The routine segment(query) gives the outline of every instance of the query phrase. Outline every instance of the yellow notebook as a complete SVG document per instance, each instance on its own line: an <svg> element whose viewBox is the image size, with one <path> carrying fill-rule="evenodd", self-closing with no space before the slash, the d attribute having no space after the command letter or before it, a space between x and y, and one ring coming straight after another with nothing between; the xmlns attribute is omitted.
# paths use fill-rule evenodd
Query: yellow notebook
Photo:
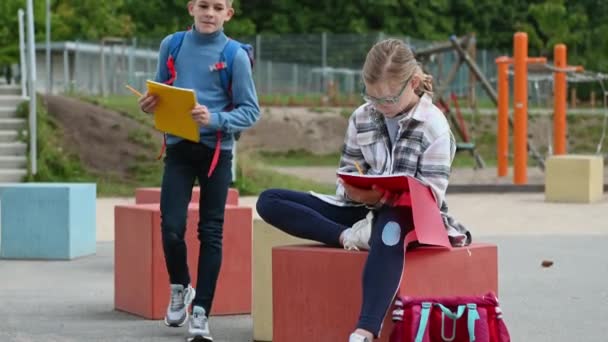
<svg viewBox="0 0 608 342"><path fill-rule="evenodd" d="M155 123L155 127L160 131L174 135L191 141L198 142L200 141L199 127L196 122L192 119L191 112L196 103L196 97L195 93L192 89L188 89L170 86L162 83L147 80L148 93L158 96L158 102L154 113Z"/></svg>

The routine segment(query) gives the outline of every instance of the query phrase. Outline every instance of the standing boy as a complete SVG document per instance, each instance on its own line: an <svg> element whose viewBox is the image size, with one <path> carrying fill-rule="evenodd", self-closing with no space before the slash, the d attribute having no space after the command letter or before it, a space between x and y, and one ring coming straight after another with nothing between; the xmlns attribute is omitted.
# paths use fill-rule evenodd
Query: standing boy
<svg viewBox="0 0 608 342"><path fill-rule="evenodd" d="M164 321L168 326L177 327L184 325L188 318L188 306L192 302L192 316L189 322L188 335L193 338L212 341L208 321L222 259L222 242L225 202L232 177L232 150L235 135L252 126L258 120L260 112L252 74L250 56L245 46L227 37L223 31L223 24L233 16L232 0L193 0L188 2L188 10L194 21L193 27L185 32L178 32L168 36L162 41L159 54L159 62L155 80L172 84L177 87L195 89L197 101L191 116L200 127L200 143L195 143L170 135L165 136L167 145L161 192L161 226L164 252L171 285L170 303ZM187 212L195 179L198 179L201 189L198 232L200 244L196 290L191 287L187 261L186 245L184 240ZM144 112L153 113L158 98L146 93L138 102Z"/></svg>

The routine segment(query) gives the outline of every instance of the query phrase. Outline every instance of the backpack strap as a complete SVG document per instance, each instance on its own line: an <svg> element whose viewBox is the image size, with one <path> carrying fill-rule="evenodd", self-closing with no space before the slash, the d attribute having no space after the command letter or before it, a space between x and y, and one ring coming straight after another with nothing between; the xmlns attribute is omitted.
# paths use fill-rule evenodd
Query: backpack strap
<svg viewBox="0 0 608 342"><path fill-rule="evenodd" d="M217 65L218 67L221 85L228 95L231 101L225 109L227 111L234 109L234 105L232 102L232 79L234 60L240 48L246 51L246 52L252 68L254 67L254 50L252 45L243 43L229 38L220 56L220 61ZM235 141L240 139L240 131L234 134Z"/></svg>
<svg viewBox="0 0 608 342"><path fill-rule="evenodd" d="M249 59L252 66L254 65L253 52L253 47L248 44L244 44L229 38L220 56L220 65L225 66L218 69L220 73L220 81L222 88L226 91L230 98L232 98L232 79L234 59L239 49L244 49L247 53ZM232 102L226 110L231 110L233 107Z"/></svg>
<svg viewBox="0 0 608 342"><path fill-rule="evenodd" d="M222 88L226 91L230 98L232 98L232 70L234 62L234 59L240 47L240 44L234 40L229 38L220 56L220 63L225 63L225 67L219 70L220 81ZM233 106L232 102L229 107Z"/></svg>
<svg viewBox="0 0 608 342"><path fill-rule="evenodd" d="M475 322L481 318L477 309L477 305L473 303L469 303L468 305L467 303L468 313L468 319L467 324L470 342L474 342L476 340L475 333Z"/></svg>
<svg viewBox="0 0 608 342"><path fill-rule="evenodd" d="M219 62L212 65L209 69L219 71L219 74L221 86L227 93L231 101L228 105L225 110L229 111L233 109L231 84L232 74L232 69L234 58L240 46L233 40L229 38L221 53ZM216 143L212 159L208 173L208 178L211 177L218 163L219 159L222 135L222 133L219 129L216 133Z"/></svg>
<svg viewBox="0 0 608 342"><path fill-rule="evenodd" d="M169 55L166 64L168 70L171 77L166 81L164 83L172 86L177 76L175 68L175 61L176 59L184 39L186 31L178 31L173 34L170 41L169 46Z"/></svg>
<svg viewBox="0 0 608 342"><path fill-rule="evenodd" d="M178 31L173 34L170 40L169 45L169 54L166 62L166 66L170 75L168 80L162 82L172 86L177 76L177 73L175 67L175 62L180 49L184 39L186 31ZM161 159L165 151L166 147L166 134L163 134L163 143L161 147L161 151L157 157L157 161Z"/></svg>
<svg viewBox="0 0 608 342"><path fill-rule="evenodd" d="M423 342L428 325L432 303L428 302L425 302L421 303L421 308L420 319L418 328L417 333L415 338L415 342Z"/></svg>

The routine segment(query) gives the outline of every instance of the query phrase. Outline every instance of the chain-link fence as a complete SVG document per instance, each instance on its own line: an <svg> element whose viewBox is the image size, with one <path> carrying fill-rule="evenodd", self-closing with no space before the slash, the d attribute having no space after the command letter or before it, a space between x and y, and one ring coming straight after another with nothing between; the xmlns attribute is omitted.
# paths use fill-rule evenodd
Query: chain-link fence
<svg viewBox="0 0 608 342"><path fill-rule="evenodd" d="M325 94L330 83L340 95L358 94L361 86L360 71L367 52L375 42L388 37L383 34L339 34L322 33L318 34L265 34L235 38L254 46L256 59L254 78L259 95L286 94ZM52 44L52 92L73 91L94 95L127 94L123 84L129 83L140 89L145 89L145 80L154 77L158 60L158 48L160 40L114 40L95 42L65 42ZM424 65L433 76L437 86L443 81L451 68L459 60L457 52L453 50L436 54ZM477 84L472 83L473 77L466 67L462 67L447 90L461 95L468 95L474 85L480 97L484 95ZM495 79L496 69L494 61L498 53L481 49L472 50L473 57L483 74L490 80ZM43 79L46 74L44 62L44 44L37 44L39 79ZM405 40L414 50L426 47L433 43L404 37L395 37ZM43 90L46 85L40 82L38 90Z"/></svg>

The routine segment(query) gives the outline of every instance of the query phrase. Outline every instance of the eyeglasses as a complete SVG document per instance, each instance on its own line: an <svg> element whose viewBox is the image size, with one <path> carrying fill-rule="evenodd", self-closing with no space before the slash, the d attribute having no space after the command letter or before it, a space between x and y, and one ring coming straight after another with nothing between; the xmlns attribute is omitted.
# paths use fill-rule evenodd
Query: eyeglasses
<svg viewBox="0 0 608 342"><path fill-rule="evenodd" d="M392 105L398 103L400 99L411 79L411 77L406 81L405 81L402 87L397 95L378 98L367 94L365 86L364 85L361 94L362 97L365 101L374 103L380 105Z"/></svg>

